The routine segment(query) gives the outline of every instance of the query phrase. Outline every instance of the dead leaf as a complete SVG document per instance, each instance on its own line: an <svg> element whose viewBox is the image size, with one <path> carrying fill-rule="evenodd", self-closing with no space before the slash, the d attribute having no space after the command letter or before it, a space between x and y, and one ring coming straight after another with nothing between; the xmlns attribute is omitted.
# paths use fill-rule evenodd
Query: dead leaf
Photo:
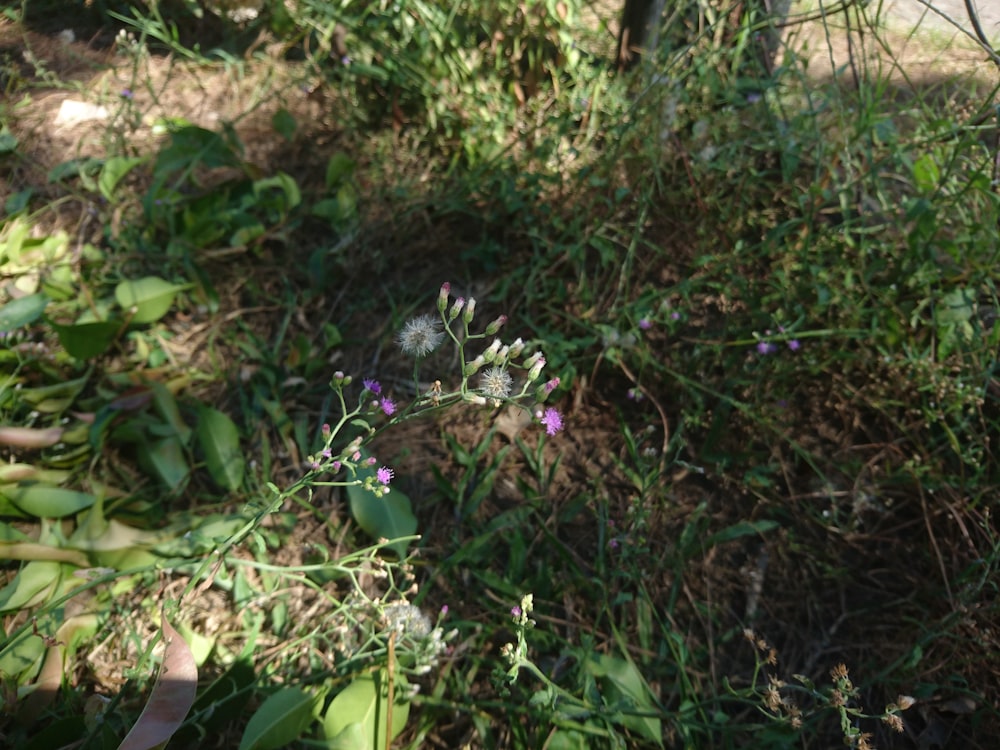
<svg viewBox="0 0 1000 750"><path fill-rule="evenodd" d="M136 723L117 750L149 750L168 741L180 726L195 700L197 687L197 667L191 651L187 644L166 620L165 616L161 616L161 630L165 647L162 664L148 702Z"/></svg>

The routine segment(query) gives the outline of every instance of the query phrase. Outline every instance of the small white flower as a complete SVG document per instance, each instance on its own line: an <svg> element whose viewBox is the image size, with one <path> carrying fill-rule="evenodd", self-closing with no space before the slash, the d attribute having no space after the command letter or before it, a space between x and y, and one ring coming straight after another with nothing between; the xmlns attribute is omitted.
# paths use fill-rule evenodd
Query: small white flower
<svg viewBox="0 0 1000 750"><path fill-rule="evenodd" d="M480 388L482 393L486 396L495 400L507 398L510 395L513 379L509 373L502 367L490 367L481 374L480 379Z"/></svg>
<svg viewBox="0 0 1000 750"><path fill-rule="evenodd" d="M444 334L440 321L432 315L423 315L408 320L397 336L397 342L404 353L418 357L423 357L436 349L444 339Z"/></svg>

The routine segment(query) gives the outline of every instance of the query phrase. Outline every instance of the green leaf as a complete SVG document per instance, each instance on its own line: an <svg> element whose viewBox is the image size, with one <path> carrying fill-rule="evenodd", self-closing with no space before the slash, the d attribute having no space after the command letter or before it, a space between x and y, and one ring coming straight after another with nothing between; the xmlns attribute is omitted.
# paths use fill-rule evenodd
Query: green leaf
<svg viewBox="0 0 1000 750"><path fill-rule="evenodd" d="M147 161L148 157L133 157L115 156L105 162L98 179L98 186L102 195L107 201L111 202L116 188L119 183L134 167Z"/></svg>
<svg viewBox="0 0 1000 750"><path fill-rule="evenodd" d="M320 699L294 687L285 687L270 695L249 720L239 746L239 750L273 750L284 747L299 738L307 727L313 722Z"/></svg>
<svg viewBox="0 0 1000 750"><path fill-rule="evenodd" d="M151 276L136 280L126 280L116 285L115 298L124 310L136 309L132 319L133 323L143 324L156 321L168 312L178 292L190 288L190 284L174 285L158 277Z"/></svg>
<svg viewBox="0 0 1000 750"><path fill-rule="evenodd" d="M62 325L49 321L49 325L57 334L65 351L77 360L87 360L103 355L114 341L123 324L121 320L110 320L88 323L81 323L69 325Z"/></svg>
<svg viewBox="0 0 1000 750"><path fill-rule="evenodd" d="M380 750L386 746L386 730L388 723L388 678L384 669L375 676L369 675L356 679L334 698L324 716L324 731L333 748L353 748L357 750ZM402 732L408 718L410 705L406 698L405 683L398 678L395 687L390 733L390 740Z"/></svg>
<svg viewBox="0 0 1000 750"><path fill-rule="evenodd" d="M4 494L21 510L33 516L41 518L62 518L74 514L91 506L97 501L93 495L72 490L40 485L32 485L3 490Z"/></svg>
<svg viewBox="0 0 1000 750"><path fill-rule="evenodd" d="M210 407L201 406L198 411L198 422L196 436L206 460L206 465L214 480L222 487L229 490L236 490L242 484L245 468L245 459L241 449L237 427L227 415Z"/></svg>
<svg viewBox="0 0 1000 750"><path fill-rule="evenodd" d="M915 161L912 169L915 184L921 192L930 192L935 190L940 178L940 170L933 157L929 154L924 154Z"/></svg>
<svg viewBox="0 0 1000 750"><path fill-rule="evenodd" d="M36 561L29 562L18 572L10 583L0 591L0 612L15 611L42 603L58 588L61 578L62 564L54 561Z"/></svg>
<svg viewBox="0 0 1000 750"><path fill-rule="evenodd" d="M282 208L284 213L297 206L301 201L301 193L295 180L287 174L280 172L273 177L257 180L252 184L254 196L260 202L265 195L266 191L277 189L284 195L285 203Z"/></svg>
<svg viewBox="0 0 1000 750"><path fill-rule="evenodd" d="M161 419L171 427L173 434L177 436L184 445L188 445L192 432L191 428L183 421L174 394L163 384L155 380L150 387L153 396L152 406Z"/></svg>
<svg viewBox="0 0 1000 750"><path fill-rule="evenodd" d="M137 457L141 464L163 482L173 493L177 493L182 488L190 470L180 440L175 436L169 436L160 440L140 442L137 447Z"/></svg>
<svg viewBox="0 0 1000 750"><path fill-rule="evenodd" d="M10 332L28 325L38 319L42 314L49 301L46 295L39 293L19 298L5 304L0 310L0 332Z"/></svg>
<svg viewBox="0 0 1000 750"><path fill-rule="evenodd" d="M601 680L606 699L610 706L618 709L621 713L617 719L624 726L650 740L662 745L662 727L660 719L655 716L643 716L636 713L645 713L656 714L657 708L652 700L650 688L633 662L606 654L596 654L587 659L586 666L589 672Z"/></svg>
<svg viewBox="0 0 1000 750"><path fill-rule="evenodd" d="M347 492L353 517L362 529L375 539L384 538L391 540L413 535L417 528L417 521L413 513L410 499L397 489L390 489L388 494L380 498L360 484L347 486ZM375 477L376 467L366 465L366 455L363 451L362 465L357 471L357 478L363 481L368 477ZM388 546L401 558L405 557L409 541L397 541Z"/></svg>
<svg viewBox="0 0 1000 750"><path fill-rule="evenodd" d="M328 162L325 179L325 184L328 189L332 189L344 180L352 175L356 167L356 162L341 151L332 155Z"/></svg>
<svg viewBox="0 0 1000 750"><path fill-rule="evenodd" d="M276 132L288 141L292 141L294 137L297 127L297 123L294 117L285 108L281 108L272 116L272 126Z"/></svg>
<svg viewBox="0 0 1000 750"><path fill-rule="evenodd" d="M765 520L761 521L752 521L737 523L709 536L705 543L706 549L716 545L731 541L744 536L759 536L779 526L776 521Z"/></svg>

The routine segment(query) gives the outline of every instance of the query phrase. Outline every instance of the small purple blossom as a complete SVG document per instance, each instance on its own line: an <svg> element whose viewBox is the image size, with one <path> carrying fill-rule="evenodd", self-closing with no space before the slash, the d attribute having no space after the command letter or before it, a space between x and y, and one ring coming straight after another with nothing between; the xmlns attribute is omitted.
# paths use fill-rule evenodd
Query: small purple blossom
<svg viewBox="0 0 1000 750"><path fill-rule="evenodd" d="M638 321L638 325L641 330L649 330L652 326L652 322L647 318L643 317Z"/></svg>
<svg viewBox="0 0 1000 750"><path fill-rule="evenodd" d="M380 394L382 389L379 381L368 378L363 379L363 385L366 390L376 395Z"/></svg>
<svg viewBox="0 0 1000 750"><path fill-rule="evenodd" d="M544 385L545 394L549 394L558 387L560 383L560 380L557 376L547 381Z"/></svg>
<svg viewBox="0 0 1000 750"><path fill-rule="evenodd" d="M516 605L510 610L512 616L516 618L522 616L522 610L520 606Z"/></svg>
<svg viewBox="0 0 1000 750"><path fill-rule="evenodd" d="M327 459L333 458L332 457L332 453L331 448L327 447L322 450L322 456Z"/></svg>
<svg viewBox="0 0 1000 750"><path fill-rule="evenodd" d="M376 478L379 483L386 486L389 485L394 476L394 471L388 467L382 466L376 471Z"/></svg>
<svg viewBox="0 0 1000 750"><path fill-rule="evenodd" d="M551 407L546 409L540 421L546 428L546 432L549 436L553 436L563 429L563 421L562 416L557 409Z"/></svg>
<svg viewBox="0 0 1000 750"><path fill-rule="evenodd" d="M351 459L352 461L356 462L360 461L361 457L361 453L360 451L356 451L352 454Z"/></svg>
<svg viewBox="0 0 1000 750"><path fill-rule="evenodd" d="M342 462L338 460L335 460L332 465L331 467L334 472L339 472L342 467Z"/></svg>
<svg viewBox="0 0 1000 750"><path fill-rule="evenodd" d="M787 342L788 348L792 351L798 351L801 347L801 342L797 339L792 339Z"/></svg>
<svg viewBox="0 0 1000 750"><path fill-rule="evenodd" d="M767 355L772 353L776 350L776 346L772 343L764 341L760 341L756 346L757 352L762 355Z"/></svg>
<svg viewBox="0 0 1000 750"><path fill-rule="evenodd" d="M123 88L120 93L120 97L127 99L133 99L133 93L131 89L127 88Z"/></svg>
<svg viewBox="0 0 1000 750"><path fill-rule="evenodd" d="M670 316L672 320L676 321L680 319L682 317L681 316L680 312L675 311L673 312L672 312Z"/></svg>
<svg viewBox="0 0 1000 750"><path fill-rule="evenodd" d="M379 402L380 407L386 416L391 416L397 409L397 407L393 400L388 397L382 397Z"/></svg>
<svg viewBox="0 0 1000 750"><path fill-rule="evenodd" d="M371 456L366 459L366 461L367 465L371 466L375 465L376 462L377 464L377 460L375 457Z"/></svg>
<svg viewBox="0 0 1000 750"><path fill-rule="evenodd" d="M440 616L443 617L447 615L449 611L449 608L447 604L441 606L440 612Z"/></svg>

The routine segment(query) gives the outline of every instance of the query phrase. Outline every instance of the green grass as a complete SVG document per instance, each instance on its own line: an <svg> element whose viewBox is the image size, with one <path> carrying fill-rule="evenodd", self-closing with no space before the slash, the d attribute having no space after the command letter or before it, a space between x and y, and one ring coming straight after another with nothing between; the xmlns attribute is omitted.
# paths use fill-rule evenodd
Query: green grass
<svg viewBox="0 0 1000 750"><path fill-rule="evenodd" d="M62 57L33 72L3 57L0 159L13 166L0 227L0 516L0 671L6 708L0 731L20 748L120 746L217 747L731 748L898 747L947 728L963 747L989 747L997 725L996 567L997 291L994 89L888 77L889 66L822 77L791 49L770 77L755 63L752 23L670 27L656 63L627 77L609 73L607 34L578 26L581 8L499 2L487 7L423 3L399 15L369 4L304 4L256 21L213 50L192 45L187 21L138 17L116 48L129 80L101 79L114 114L72 160L46 151L31 118L34 89L51 87ZM892 48L893 36L871 27L864 42ZM199 121L198 112L225 106L232 119ZM242 44L265 30L286 46ZM342 24L351 65L333 55ZM14 13L2 31L22 33Z"/></svg>

